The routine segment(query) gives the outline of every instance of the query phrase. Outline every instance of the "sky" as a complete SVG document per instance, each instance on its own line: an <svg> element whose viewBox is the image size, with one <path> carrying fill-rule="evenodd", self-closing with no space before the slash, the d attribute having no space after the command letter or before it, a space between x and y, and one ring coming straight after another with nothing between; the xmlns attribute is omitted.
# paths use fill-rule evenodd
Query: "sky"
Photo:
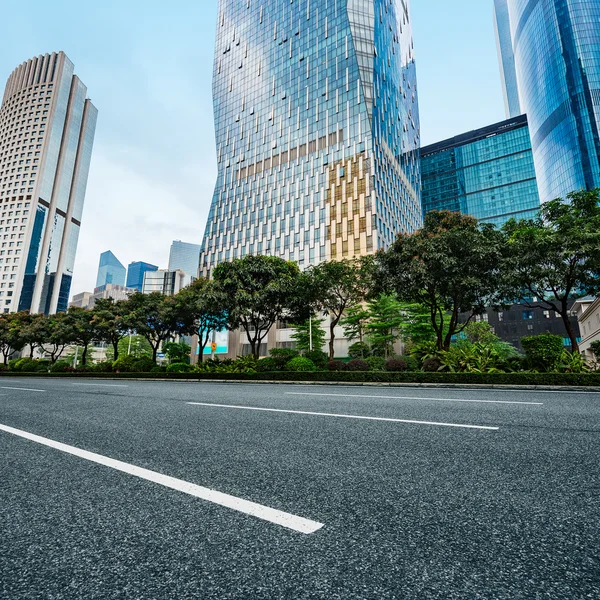
<svg viewBox="0 0 600 600"><path fill-rule="evenodd" d="M100 110L71 293L94 290L100 252L111 249L125 266L132 261L146 261L166 269L172 240L201 243L216 176L216 164L211 87L214 44L218 0L105 0L96 3L78 0L31 0L22 3L10 2L1 8L4 24L0 44L0 91L13 69L31 57L62 49L75 64L75 72L88 87L88 95ZM412 0L411 7L417 65L422 141L425 145L505 119L492 18L493 0Z"/></svg>

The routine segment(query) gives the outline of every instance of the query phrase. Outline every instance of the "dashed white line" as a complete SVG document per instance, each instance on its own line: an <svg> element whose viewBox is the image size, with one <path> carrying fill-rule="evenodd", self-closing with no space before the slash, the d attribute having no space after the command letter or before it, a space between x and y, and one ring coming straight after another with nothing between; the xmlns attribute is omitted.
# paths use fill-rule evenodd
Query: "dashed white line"
<svg viewBox="0 0 600 600"><path fill-rule="evenodd" d="M229 405L209 403L189 402L186 404L201 406L212 407L258 411L293 414L352 419L389 422L435 426L484 430L494 431L498 431L499 427L482 426L474 425L412 420L389 418L342 414L314 412L256 407L251 406Z"/></svg>
<svg viewBox="0 0 600 600"><path fill-rule="evenodd" d="M86 383L72 383L72 385L77 386L82 386L103 387L113 387L126 388L130 386L126 385L116 384Z"/></svg>
<svg viewBox="0 0 600 600"><path fill-rule="evenodd" d="M15 390L25 391L36 392L45 392L46 390L35 389L18 387L12 387L0 386L0 389Z"/></svg>
<svg viewBox="0 0 600 600"><path fill-rule="evenodd" d="M398 399L399 400L429 400L439 402L455 402L476 403L499 404L517 404L543 406L543 403L537 402L509 401L484 400L466 399L444 398L419 397L399 396L368 395L346 394L318 393L302 392L286 392L286 395L311 396L324 396L331 397L354 398Z"/></svg>
<svg viewBox="0 0 600 600"><path fill-rule="evenodd" d="M140 478L163 486L207 501L281 526L305 534L311 534L322 528L324 524L220 492L185 481L85 450L4 425L0 424L0 430L90 461Z"/></svg>

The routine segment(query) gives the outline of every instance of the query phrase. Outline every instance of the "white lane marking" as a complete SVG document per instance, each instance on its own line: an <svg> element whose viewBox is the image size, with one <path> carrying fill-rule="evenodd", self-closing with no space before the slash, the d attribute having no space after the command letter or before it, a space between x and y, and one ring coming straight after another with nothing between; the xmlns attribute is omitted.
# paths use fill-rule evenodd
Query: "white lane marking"
<svg viewBox="0 0 600 600"><path fill-rule="evenodd" d="M12 387L0 386L0 389L15 390L27 391L36 392L44 392L47 390L34 389L18 387Z"/></svg>
<svg viewBox="0 0 600 600"><path fill-rule="evenodd" d="M364 416L303 411L254 407L250 406L228 405L208 403L192 402L186 404L202 406L225 408L271 412L330 417L390 422L410 424L451 427L458 428L477 429L494 431L498 431L500 427L495 427L472 425L422 421L390 418Z"/></svg>
<svg viewBox="0 0 600 600"><path fill-rule="evenodd" d="M348 398L365 398L388 399L415 400L428 400L442 402L455 402L478 403L505 404L517 404L543 406L543 403L535 402L509 401L478 400L470 399L436 398L400 396L366 395L344 394L318 393L302 392L304 393L292 392L286 392L285 395L312 396L324 396Z"/></svg>
<svg viewBox="0 0 600 600"><path fill-rule="evenodd" d="M0 424L0 430L93 462L199 498L242 513L250 515L304 534L311 534L322 528L323 524L246 500L197 485L156 472L59 442L4 425Z"/></svg>
<svg viewBox="0 0 600 600"><path fill-rule="evenodd" d="M97 386L106 387L115 387L126 388L129 386L127 385L116 384L86 383L72 383L72 385L77 386L90 386L99 387Z"/></svg>

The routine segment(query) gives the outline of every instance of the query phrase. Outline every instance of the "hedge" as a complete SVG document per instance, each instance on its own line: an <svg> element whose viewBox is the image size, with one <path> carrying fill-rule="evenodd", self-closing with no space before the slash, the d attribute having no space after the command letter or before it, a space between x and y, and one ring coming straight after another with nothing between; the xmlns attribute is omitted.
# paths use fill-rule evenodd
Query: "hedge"
<svg viewBox="0 0 600 600"><path fill-rule="evenodd" d="M600 373L585 374L561 373L518 373L496 374L420 372L373 372L349 371L327 372L278 372L252 373L251 374L235 373L101 373L96 372L74 373L19 373L1 372L0 377L52 377L126 379L172 379L205 380L258 381L320 382L378 383L453 384L508 385L600 387Z"/></svg>

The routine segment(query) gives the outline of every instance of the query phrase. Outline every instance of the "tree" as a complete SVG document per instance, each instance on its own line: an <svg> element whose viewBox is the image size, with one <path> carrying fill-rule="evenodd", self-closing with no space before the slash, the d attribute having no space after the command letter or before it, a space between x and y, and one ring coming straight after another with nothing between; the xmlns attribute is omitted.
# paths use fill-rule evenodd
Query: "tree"
<svg viewBox="0 0 600 600"><path fill-rule="evenodd" d="M182 315L175 297L171 296L165 296L158 292L147 294L136 292L128 299L131 323L136 332L147 340L152 348L152 360L156 362L157 354L161 344L177 334L184 334L190 329L191 325Z"/></svg>
<svg viewBox="0 0 600 600"><path fill-rule="evenodd" d="M363 304L356 304L347 308L340 322L343 328L345 337L350 341L358 339L359 343L364 343L365 326L370 314Z"/></svg>
<svg viewBox="0 0 600 600"><path fill-rule="evenodd" d="M117 360L119 356L119 343L124 337L128 335L131 329L130 309L128 301L116 301L111 298L96 300L93 311L94 319L94 323L97 331L98 339L110 344L113 346L113 360Z"/></svg>
<svg viewBox="0 0 600 600"><path fill-rule="evenodd" d="M146 339L146 338L140 335L129 335L122 338L118 343L118 352L119 356L130 356L136 359L146 357L150 358L152 355L152 348Z"/></svg>
<svg viewBox="0 0 600 600"><path fill-rule="evenodd" d="M190 359L191 347L187 344L183 342L168 342L163 345L163 350L171 363L180 362L185 362L189 363Z"/></svg>
<svg viewBox="0 0 600 600"><path fill-rule="evenodd" d="M486 345L494 344L500 341L500 339L495 333L492 326L488 322L482 321L477 322L470 322L467 326L464 331L467 340L472 343L480 343Z"/></svg>
<svg viewBox="0 0 600 600"><path fill-rule="evenodd" d="M29 357L33 359L36 349L41 348L46 340L47 330L47 317L42 313L31 314L27 312L15 313L15 320L14 325L19 327L21 336L25 346L29 346Z"/></svg>
<svg viewBox="0 0 600 600"><path fill-rule="evenodd" d="M490 224L479 224L474 217L446 211L432 211L426 215L424 227L415 233L399 235L388 251L380 251L376 256L375 285L372 293L385 292L396 292L399 301L420 304L428 309L431 323L434 330L438 350L448 350L454 335L460 333L475 316L484 312L486 307L502 305L498 284L503 255L505 237ZM464 323L459 322L460 313L468 314Z"/></svg>
<svg viewBox="0 0 600 600"><path fill-rule="evenodd" d="M252 354L255 358L259 358L261 344L271 328L277 321L285 318L293 322L300 322L308 317L311 311L310 304L305 301L310 290L309 279L301 275L298 266L294 263L277 257L249 255L243 258L219 264L214 270L213 275L215 283L224 301L230 329L243 329L250 344Z"/></svg>
<svg viewBox="0 0 600 600"><path fill-rule="evenodd" d="M314 350L322 351L325 341L325 332L321 325L323 321L317 318L313 318L294 326L295 332L290 336L296 343L296 349L300 352L306 352Z"/></svg>
<svg viewBox="0 0 600 600"><path fill-rule="evenodd" d="M309 273L312 277L316 302L319 309L330 316L329 328L330 332L329 351L330 360L334 358L335 327L339 324L345 312L349 307L357 305L363 301L366 293L368 262L364 261L345 259L341 261L329 261L310 268Z"/></svg>
<svg viewBox="0 0 600 600"><path fill-rule="evenodd" d="M71 330L70 341L80 345L82 349L81 363L84 368L87 363L87 356L89 347L95 340L99 339L99 331L96 325L96 316L93 311L78 307L70 307L67 313L66 324Z"/></svg>
<svg viewBox="0 0 600 600"><path fill-rule="evenodd" d="M200 348L199 361L203 362L204 352L213 331L222 331L228 327L228 315L225 309L226 301L219 288L214 282L204 278L199 278L177 294L177 301L181 311L187 314L193 323L192 330L188 333L198 335Z"/></svg>
<svg viewBox="0 0 600 600"><path fill-rule="evenodd" d="M74 333L72 325L66 313L58 313L53 315L49 315L45 321L44 341L42 348L46 353L50 355L52 364L53 364L60 358L66 347L74 341Z"/></svg>
<svg viewBox="0 0 600 600"><path fill-rule="evenodd" d="M8 364L8 358L13 352L21 350L25 344L19 330L18 325L20 321L18 314L4 314L0 316L0 354L2 352L4 364Z"/></svg>
<svg viewBox="0 0 600 600"><path fill-rule="evenodd" d="M596 295L600 290L600 190L571 192L566 200L558 199L547 202L543 205L537 218L529 221L518 221L512 220L505 224L504 230L508 237L508 254L503 271L506 297L519 300L529 307L552 311L560 316L570 339L573 352L579 352L577 336L570 319L570 305L572 300L587 294Z"/></svg>
<svg viewBox="0 0 600 600"><path fill-rule="evenodd" d="M401 305L393 294L381 294L367 303L369 318L365 327L367 336L375 354L388 358L392 352L394 343L401 337L401 328L404 322L404 317L401 312Z"/></svg>

